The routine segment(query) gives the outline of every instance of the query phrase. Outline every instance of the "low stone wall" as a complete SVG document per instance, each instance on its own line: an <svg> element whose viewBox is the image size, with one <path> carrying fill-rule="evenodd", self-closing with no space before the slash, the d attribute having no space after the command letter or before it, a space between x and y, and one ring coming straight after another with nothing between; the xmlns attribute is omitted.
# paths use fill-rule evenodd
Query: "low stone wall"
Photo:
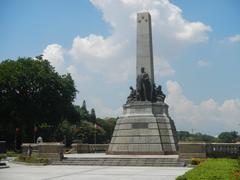
<svg viewBox="0 0 240 180"><path fill-rule="evenodd" d="M108 148L108 144L84 144L74 143L73 142L72 147L74 150L72 151L79 153L87 153L102 152L106 152Z"/></svg>
<svg viewBox="0 0 240 180"><path fill-rule="evenodd" d="M205 158L207 157L206 154L206 143L180 143L178 144L179 150L179 158L182 159L201 158Z"/></svg>
<svg viewBox="0 0 240 180"><path fill-rule="evenodd" d="M33 143L29 144L22 144L22 154L27 155L29 154L27 154L29 147L29 145L32 147L32 154L38 155L44 157L45 157L51 160L59 160L63 159L63 151L64 145L60 143L44 143L34 144Z"/></svg>
<svg viewBox="0 0 240 180"><path fill-rule="evenodd" d="M32 148L32 155L38 155L39 154L38 151L38 144L30 143L26 143L22 144L22 154L24 155L28 155L29 144Z"/></svg>
<svg viewBox="0 0 240 180"><path fill-rule="evenodd" d="M214 158L221 157L225 157L236 158L240 156L240 143L192 143L180 142L179 145L179 158L184 159L199 158L216 157Z"/></svg>
<svg viewBox="0 0 240 180"><path fill-rule="evenodd" d="M225 157L236 158L240 156L240 143L210 143L212 144L207 144L206 149L207 158L208 157Z"/></svg>

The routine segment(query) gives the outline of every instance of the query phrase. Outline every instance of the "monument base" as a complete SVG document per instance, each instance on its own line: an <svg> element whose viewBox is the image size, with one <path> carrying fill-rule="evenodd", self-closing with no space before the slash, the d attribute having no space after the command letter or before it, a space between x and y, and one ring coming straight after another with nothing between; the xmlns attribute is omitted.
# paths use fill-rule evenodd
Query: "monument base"
<svg viewBox="0 0 240 180"><path fill-rule="evenodd" d="M163 102L158 102L154 103L146 101L136 101L123 106L123 115L118 119L116 124L111 142L108 149L107 154L115 154L150 155L154 155L177 154L177 146L176 129L173 120L169 117L168 112L168 105Z"/></svg>

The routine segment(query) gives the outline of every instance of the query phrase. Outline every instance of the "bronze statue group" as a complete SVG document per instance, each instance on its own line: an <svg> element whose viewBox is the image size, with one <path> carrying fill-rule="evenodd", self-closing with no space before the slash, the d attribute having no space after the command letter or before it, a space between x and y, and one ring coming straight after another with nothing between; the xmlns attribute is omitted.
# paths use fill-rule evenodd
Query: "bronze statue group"
<svg viewBox="0 0 240 180"><path fill-rule="evenodd" d="M137 101L141 101L160 102L164 102L165 98L166 97L162 91L161 86L160 84L157 88L155 84L156 83L152 83L149 77L148 73L145 72L145 68L143 66L141 69L141 75L140 73L137 77L136 86L136 91L131 85L130 90L131 90L130 94L127 99L127 104Z"/></svg>

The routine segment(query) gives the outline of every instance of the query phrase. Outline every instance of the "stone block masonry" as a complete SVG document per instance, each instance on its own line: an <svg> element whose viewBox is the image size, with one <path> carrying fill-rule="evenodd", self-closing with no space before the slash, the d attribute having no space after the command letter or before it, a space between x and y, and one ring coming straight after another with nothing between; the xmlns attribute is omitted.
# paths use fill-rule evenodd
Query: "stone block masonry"
<svg viewBox="0 0 240 180"><path fill-rule="evenodd" d="M166 96L162 93L161 86L157 87L154 82L154 70L152 40L151 17L148 12L142 12L137 14L137 32L136 75L136 90L130 86L131 92L127 99L127 103L123 107L123 114L117 121L113 135L107 153L110 154L131 154L148 155L176 154L178 149L177 144L176 129L173 121L168 114L168 105L164 101Z"/></svg>
<svg viewBox="0 0 240 180"><path fill-rule="evenodd" d="M145 155L150 154L154 155L159 154L177 154L177 144L175 127L173 122L169 116L167 111L168 106L164 103L138 102L134 103L129 105L124 105L124 112L123 116L118 119L108 150L107 154L141 154ZM147 112L143 109L151 109L151 111L148 111L147 114L141 113L140 114L137 112ZM153 106L157 107L162 110L155 110L158 108L152 108Z"/></svg>

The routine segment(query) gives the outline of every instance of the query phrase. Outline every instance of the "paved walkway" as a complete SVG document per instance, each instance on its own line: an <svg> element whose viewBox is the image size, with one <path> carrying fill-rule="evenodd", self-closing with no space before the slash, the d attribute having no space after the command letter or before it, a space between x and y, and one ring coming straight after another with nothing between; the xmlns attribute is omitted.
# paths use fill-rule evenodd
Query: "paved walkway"
<svg viewBox="0 0 240 180"><path fill-rule="evenodd" d="M45 166L30 166L8 163L11 168L4 169L0 169L0 179L5 180L22 180L20 179L29 180L72 180L76 179L81 180L139 180L174 180L178 176L183 174L191 168L183 167L141 167L111 166L55 166L51 165Z"/></svg>

